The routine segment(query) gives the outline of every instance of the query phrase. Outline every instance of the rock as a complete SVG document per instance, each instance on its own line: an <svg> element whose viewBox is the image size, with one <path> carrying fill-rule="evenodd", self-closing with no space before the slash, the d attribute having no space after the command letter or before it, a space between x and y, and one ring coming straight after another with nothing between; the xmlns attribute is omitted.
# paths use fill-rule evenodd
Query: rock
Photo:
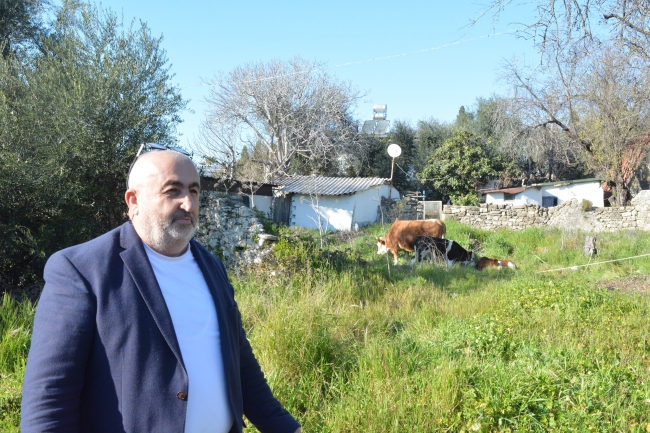
<svg viewBox="0 0 650 433"><path fill-rule="evenodd" d="M258 234L258 244L261 248L266 243L274 242L278 240L278 237L276 236L264 233L260 233L262 234Z"/></svg>

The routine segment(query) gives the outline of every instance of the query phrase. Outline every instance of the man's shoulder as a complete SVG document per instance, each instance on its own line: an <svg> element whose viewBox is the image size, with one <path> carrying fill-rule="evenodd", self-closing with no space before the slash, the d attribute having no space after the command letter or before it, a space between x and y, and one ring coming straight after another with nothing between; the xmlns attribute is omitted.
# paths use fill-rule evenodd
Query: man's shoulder
<svg viewBox="0 0 650 433"><path fill-rule="evenodd" d="M75 257L95 257L114 253L116 249L120 246L123 233L124 230L128 230L129 223L125 223L112 230L92 239L80 244L75 245L61 250L53 254L53 256L64 256L71 259Z"/></svg>

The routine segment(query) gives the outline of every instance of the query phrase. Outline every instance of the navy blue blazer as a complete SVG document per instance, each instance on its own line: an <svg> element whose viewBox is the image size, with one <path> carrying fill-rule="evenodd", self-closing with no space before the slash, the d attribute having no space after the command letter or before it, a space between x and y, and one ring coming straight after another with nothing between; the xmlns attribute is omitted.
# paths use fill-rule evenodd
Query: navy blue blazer
<svg viewBox="0 0 650 433"><path fill-rule="evenodd" d="M188 388L188 378L168 310L141 241L131 223L127 223L91 241L55 253L47 262L44 273L45 286L37 306L32 341L24 379L21 416L21 432L111 432L184 432L187 400L192 398L192 390ZM232 432L242 432L242 413L262 432L293 432L300 426L273 396L243 330L233 288L228 281L223 264L195 240L190 242L192 252L203 274L214 299L220 329L221 345L229 401L234 420Z"/></svg>

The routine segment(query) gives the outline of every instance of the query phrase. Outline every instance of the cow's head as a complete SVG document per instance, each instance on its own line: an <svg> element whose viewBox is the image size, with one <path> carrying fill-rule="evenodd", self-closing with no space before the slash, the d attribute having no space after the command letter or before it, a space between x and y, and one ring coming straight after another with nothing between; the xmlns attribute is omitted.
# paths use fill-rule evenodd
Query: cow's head
<svg viewBox="0 0 650 433"><path fill-rule="evenodd" d="M475 266L476 262L476 259L473 251L470 251L469 254L469 260L463 263L464 265L469 266Z"/></svg>
<svg viewBox="0 0 650 433"><path fill-rule="evenodd" d="M378 249L377 253L380 254L384 254L388 252L388 249L386 245L386 241L385 238L381 237L380 237L378 238L377 239L377 245Z"/></svg>

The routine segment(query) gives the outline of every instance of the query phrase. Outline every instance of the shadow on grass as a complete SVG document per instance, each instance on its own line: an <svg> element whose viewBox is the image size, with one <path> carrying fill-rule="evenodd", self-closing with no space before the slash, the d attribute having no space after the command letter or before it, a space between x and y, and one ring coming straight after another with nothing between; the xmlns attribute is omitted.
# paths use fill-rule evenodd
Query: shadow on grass
<svg viewBox="0 0 650 433"><path fill-rule="evenodd" d="M471 267L467 267L455 265L448 271L446 267L428 263L422 263L417 265L413 268L412 273L430 282L437 288L445 292L466 293L475 291L495 281L508 281L516 276L516 271L506 269L502 270L490 269L479 271Z"/></svg>

